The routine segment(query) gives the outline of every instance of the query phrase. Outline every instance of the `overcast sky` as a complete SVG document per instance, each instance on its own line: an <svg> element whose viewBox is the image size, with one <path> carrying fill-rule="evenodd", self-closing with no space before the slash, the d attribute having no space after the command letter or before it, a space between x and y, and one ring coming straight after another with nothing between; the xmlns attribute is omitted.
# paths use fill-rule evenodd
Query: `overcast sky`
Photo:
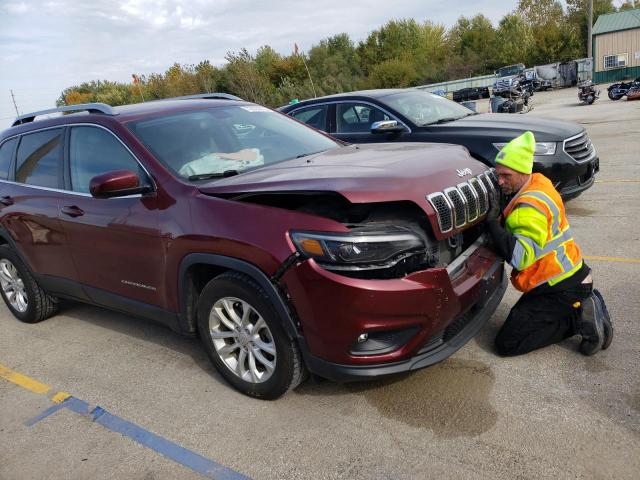
<svg viewBox="0 0 640 480"><path fill-rule="evenodd" d="M481 11L496 25L503 16L515 8L518 0L480 0L476 1L408 0L377 1L343 0L300 1L284 0L251 1L245 0L28 0L24 1L0 0L0 130L16 116L9 90L13 90L20 114L52 107L63 89L86 81L100 79L129 82L132 74L162 73L175 62L190 64L207 59L215 65L223 65L225 53L246 47L253 54L259 46L268 44L280 53L289 54L295 41L303 52L322 39L345 31L357 42L390 20L412 18L420 22L428 19L451 27L460 15L471 16Z"/></svg>

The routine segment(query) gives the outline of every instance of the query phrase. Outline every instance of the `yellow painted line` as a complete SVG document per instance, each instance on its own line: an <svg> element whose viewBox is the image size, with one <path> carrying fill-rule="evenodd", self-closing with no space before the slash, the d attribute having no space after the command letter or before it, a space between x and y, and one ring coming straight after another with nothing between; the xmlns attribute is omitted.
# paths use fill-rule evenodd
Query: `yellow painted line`
<svg viewBox="0 0 640 480"><path fill-rule="evenodd" d="M50 386L14 371L0 364L0 377L5 379L32 392L41 394L49 392L52 388Z"/></svg>
<svg viewBox="0 0 640 480"><path fill-rule="evenodd" d="M69 393L61 391L54 395L51 399L54 403L61 403L72 396Z"/></svg>
<svg viewBox="0 0 640 480"><path fill-rule="evenodd" d="M588 260L605 261L613 262L630 263L636 263L640 264L640 259L634 258L611 257L605 256L584 256L582 257Z"/></svg>
<svg viewBox="0 0 640 480"><path fill-rule="evenodd" d="M630 179L632 180L596 180L595 183L640 183L640 180L636 180Z"/></svg>

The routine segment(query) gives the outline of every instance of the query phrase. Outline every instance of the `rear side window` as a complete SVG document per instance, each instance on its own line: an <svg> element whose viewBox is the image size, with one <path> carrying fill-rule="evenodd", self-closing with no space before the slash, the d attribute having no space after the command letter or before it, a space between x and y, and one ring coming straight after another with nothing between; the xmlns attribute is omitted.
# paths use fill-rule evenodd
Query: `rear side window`
<svg viewBox="0 0 640 480"><path fill-rule="evenodd" d="M321 106L316 106L298 110L291 114L293 117L300 121L317 129L326 131L326 118L328 106L325 105Z"/></svg>
<svg viewBox="0 0 640 480"><path fill-rule="evenodd" d="M8 177L8 173L10 169L11 162L15 146L17 139L15 138L3 143L0 147L0 179L6 180Z"/></svg>
<svg viewBox="0 0 640 480"><path fill-rule="evenodd" d="M17 182L33 185L54 188L59 188L59 177L62 154L62 129L51 129L22 136L18 149L15 178Z"/></svg>
<svg viewBox="0 0 640 480"><path fill-rule="evenodd" d="M336 105L337 125L337 133L369 133L371 128L372 124L379 121L390 120L389 116L379 109L367 104L340 103Z"/></svg>
<svg viewBox="0 0 640 480"><path fill-rule="evenodd" d="M78 192L89 193L90 182L93 177L101 174L117 170L128 170L138 174L140 178L140 185L149 185L147 175L135 159L123 145L109 132L101 128L81 126L83 127L73 127L71 131L69 153L69 165L72 190Z"/></svg>

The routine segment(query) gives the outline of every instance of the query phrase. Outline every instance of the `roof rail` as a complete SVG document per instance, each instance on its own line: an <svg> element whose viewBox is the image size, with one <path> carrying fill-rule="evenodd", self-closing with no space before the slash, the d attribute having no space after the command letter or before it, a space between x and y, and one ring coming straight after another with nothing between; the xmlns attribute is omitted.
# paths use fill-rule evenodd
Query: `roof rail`
<svg viewBox="0 0 640 480"><path fill-rule="evenodd" d="M191 95L182 96L167 98L161 100L177 100L200 99L219 99L234 100L243 101L243 99L234 95L229 94L225 93L219 93L213 92L215 93L207 93Z"/></svg>
<svg viewBox="0 0 640 480"><path fill-rule="evenodd" d="M84 104L79 104L59 107L35 112L18 116L11 126L16 126L24 123L33 122L37 116L39 116L54 113L68 112L87 111L91 113L100 113L108 115L119 115L112 106L102 103L88 103Z"/></svg>

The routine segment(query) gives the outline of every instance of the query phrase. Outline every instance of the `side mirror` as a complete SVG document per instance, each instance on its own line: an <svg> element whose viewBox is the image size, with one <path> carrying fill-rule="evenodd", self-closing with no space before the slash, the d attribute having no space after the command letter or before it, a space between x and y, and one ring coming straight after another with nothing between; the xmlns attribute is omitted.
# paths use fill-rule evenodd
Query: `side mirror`
<svg viewBox="0 0 640 480"><path fill-rule="evenodd" d="M140 181L138 175L131 171L123 170L109 172L93 177L90 182L90 192L93 197L98 198L109 198L144 193L150 191L150 186L140 186Z"/></svg>
<svg viewBox="0 0 640 480"><path fill-rule="evenodd" d="M405 127L401 125L395 120L387 120L383 121L379 121L375 122L371 125L371 133L400 133L406 131Z"/></svg>

